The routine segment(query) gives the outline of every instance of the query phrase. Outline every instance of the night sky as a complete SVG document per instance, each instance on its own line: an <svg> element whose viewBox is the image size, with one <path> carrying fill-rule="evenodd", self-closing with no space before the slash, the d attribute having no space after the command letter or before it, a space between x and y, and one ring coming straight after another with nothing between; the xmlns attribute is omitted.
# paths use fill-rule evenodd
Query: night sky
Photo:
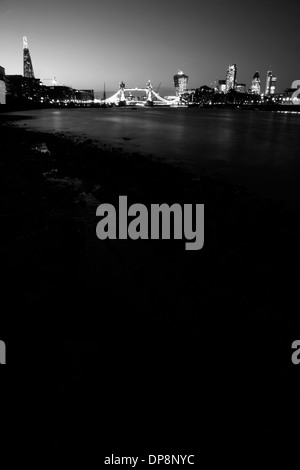
<svg viewBox="0 0 300 470"><path fill-rule="evenodd" d="M104 80L108 90L117 90L119 81L124 80L127 86L143 86L150 78L154 87L173 88L172 78L179 68L190 76L189 87L193 88L206 84L211 85L216 79L225 79L227 64L236 63L238 68L238 82L246 83L248 88L255 70L259 70L264 87L266 73L270 66L278 79L277 91L289 87L294 80L300 79L299 41L300 0L288 0L279 3L269 0L254 0L245 2L236 0L206 2L197 0L84 0L0 0L0 63L6 70L6 74L23 74L22 37L27 36L36 77L43 79L56 77L60 85L64 84L77 88L91 88L102 91Z"/></svg>

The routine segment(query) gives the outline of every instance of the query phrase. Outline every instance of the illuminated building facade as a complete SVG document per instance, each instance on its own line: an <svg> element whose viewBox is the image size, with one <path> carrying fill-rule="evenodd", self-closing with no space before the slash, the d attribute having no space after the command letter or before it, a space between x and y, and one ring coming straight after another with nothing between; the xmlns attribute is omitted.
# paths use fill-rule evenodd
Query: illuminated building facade
<svg viewBox="0 0 300 470"><path fill-rule="evenodd" d="M0 105L5 104L6 104L6 83L5 70L4 68L0 66Z"/></svg>
<svg viewBox="0 0 300 470"><path fill-rule="evenodd" d="M34 73L31 58L28 46L28 42L26 37L23 37L23 76L26 78L34 78Z"/></svg>
<svg viewBox="0 0 300 470"><path fill-rule="evenodd" d="M268 71L267 74L266 82L265 95L269 95L270 93L270 85L271 81L272 73L271 71Z"/></svg>
<svg viewBox="0 0 300 470"><path fill-rule="evenodd" d="M272 71L268 71L267 74L266 84L265 95L273 95L275 92L276 83L277 79L278 78L273 75Z"/></svg>
<svg viewBox="0 0 300 470"><path fill-rule="evenodd" d="M189 77L181 71L179 69L178 74L174 75L173 80L174 78L174 84L176 92L176 96L179 96L186 92L187 90L188 81Z"/></svg>
<svg viewBox="0 0 300 470"><path fill-rule="evenodd" d="M237 68L236 64L233 64L228 66L226 80L226 90L227 94L230 90L235 90L236 86Z"/></svg>
<svg viewBox="0 0 300 470"><path fill-rule="evenodd" d="M270 83L270 93L271 95L275 94L275 90L276 86L277 77L272 76Z"/></svg>
<svg viewBox="0 0 300 470"><path fill-rule="evenodd" d="M253 77L251 87L251 93L255 94L260 95L261 91L260 80L260 76L258 72L256 72Z"/></svg>
<svg viewBox="0 0 300 470"><path fill-rule="evenodd" d="M218 93L226 93L226 80L220 80L218 81L218 85L217 87Z"/></svg>
<svg viewBox="0 0 300 470"><path fill-rule="evenodd" d="M246 84L240 83L238 84L236 84L235 90L240 93L246 93Z"/></svg>

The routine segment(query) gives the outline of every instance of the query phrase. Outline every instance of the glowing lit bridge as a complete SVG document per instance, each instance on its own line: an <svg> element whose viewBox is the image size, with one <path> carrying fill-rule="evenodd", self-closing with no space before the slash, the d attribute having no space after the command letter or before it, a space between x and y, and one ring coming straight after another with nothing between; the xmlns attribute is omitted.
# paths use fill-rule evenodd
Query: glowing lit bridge
<svg viewBox="0 0 300 470"><path fill-rule="evenodd" d="M155 101L159 102L166 105L173 106L179 103L180 100L179 97L174 97L174 99L168 99L162 98L159 94L154 91L152 86L150 80L149 80L145 88L126 88L124 82L121 82L119 86L119 90L112 96L102 101L103 103L112 104L125 105L129 103L139 103L143 105L153 105ZM146 99L142 101L138 101L135 99L133 99L132 92L143 92ZM125 96L127 92L129 95Z"/></svg>

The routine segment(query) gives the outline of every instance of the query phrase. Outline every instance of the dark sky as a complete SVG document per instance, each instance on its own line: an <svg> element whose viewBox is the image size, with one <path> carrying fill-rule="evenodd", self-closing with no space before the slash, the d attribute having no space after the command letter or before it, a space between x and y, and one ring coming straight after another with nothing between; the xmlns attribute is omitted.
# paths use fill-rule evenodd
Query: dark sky
<svg viewBox="0 0 300 470"><path fill-rule="evenodd" d="M150 78L155 88L161 81L164 88L173 86L172 78L179 68L190 76L189 86L193 88L225 78L228 63L236 63L238 68L238 81L249 85L254 72L259 70L264 84L267 71L271 65L274 74L278 76L278 91L290 86L293 81L300 78L299 42L300 0L286 0L281 3L269 0L217 0L213 1L189 0L46 0L0 0L0 65L5 66L7 74L22 74L22 37L27 36L35 73L39 79L57 77L58 83L80 88L92 88L102 90L104 80L108 90L117 90L119 81L124 80L127 86L143 86Z"/></svg>

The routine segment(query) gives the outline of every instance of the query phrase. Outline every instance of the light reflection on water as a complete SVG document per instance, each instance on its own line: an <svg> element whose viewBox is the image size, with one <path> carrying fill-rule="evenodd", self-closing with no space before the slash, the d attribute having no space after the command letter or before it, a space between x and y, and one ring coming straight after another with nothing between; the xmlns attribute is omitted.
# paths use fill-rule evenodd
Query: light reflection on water
<svg viewBox="0 0 300 470"><path fill-rule="evenodd" d="M202 174L204 167L208 171L217 171L235 182L244 184L252 190L268 195L283 198L295 198L300 200L298 185L300 174L300 157L299 153L300 135L300 117L264 112L233 110L189 109L149 109L144 108L135 110L129 108L97 109L80 109L44 110L15 113L34 116L39 119L25 121L29 128L47 131L65 132L97 140L101 144L105 143L117 147L121 147L128 152L138 152L163 157L173 162L178 162L189 168L198 174Z"/></svg>

